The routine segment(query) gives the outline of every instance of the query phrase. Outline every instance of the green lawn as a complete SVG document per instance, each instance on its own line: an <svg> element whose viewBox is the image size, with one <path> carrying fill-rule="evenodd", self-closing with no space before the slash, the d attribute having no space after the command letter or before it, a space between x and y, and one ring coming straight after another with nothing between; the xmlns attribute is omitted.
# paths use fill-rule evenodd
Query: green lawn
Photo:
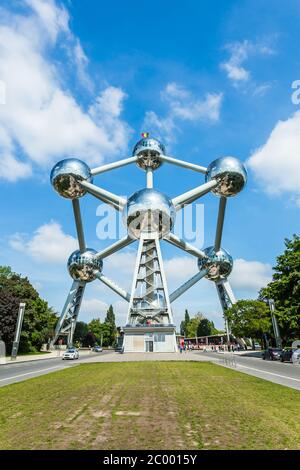
<svg viewBox="0 0 300 470"><path fill-rule="evenodd" d="M209 363L173 362L142 362L85 364L0 389L0 449L203 449L300 449L300 392Z"/></svg>

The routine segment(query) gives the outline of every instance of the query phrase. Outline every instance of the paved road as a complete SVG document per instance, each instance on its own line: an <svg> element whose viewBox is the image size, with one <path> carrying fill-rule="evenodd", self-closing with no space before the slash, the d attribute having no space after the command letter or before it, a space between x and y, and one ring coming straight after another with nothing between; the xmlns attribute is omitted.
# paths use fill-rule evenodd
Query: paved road
<svg viewBox="0 0 300 470"><path fill-rule="evenodd" d="M293 365L292 363L282 363L279 361L265 361L260 358L243 356L239 355L234 355L236 366L236 370L276 383L300 390L300 366ZM211 358L215 363L223 364L224 359L222 354L209 352L206 352L207 357Z"/></svg>
<svg viewBox="0 0 300 470"><path fill-rule="evenodd" d="M23 362L10 363L8 364L0 365L0 387L6 385L42 375L64 369L69 367L73 367L92 358L98 354L96 353L83 352L78 360L73 360L63 361L61 357ZM100 354L106 354L106 351Z"/></svg>

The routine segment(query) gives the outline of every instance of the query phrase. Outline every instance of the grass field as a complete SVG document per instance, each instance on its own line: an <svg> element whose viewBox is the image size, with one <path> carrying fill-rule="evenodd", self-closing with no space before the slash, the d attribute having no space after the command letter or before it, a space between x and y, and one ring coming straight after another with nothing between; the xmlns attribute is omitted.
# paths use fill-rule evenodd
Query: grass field
<svg viewBox="0 0 300 470"><path fill-rule="evenodd" d="M0 388L0 449L174 449L300 449L300 392L209 363L171 362L102 363L81 365L20 383Z"/></svg>

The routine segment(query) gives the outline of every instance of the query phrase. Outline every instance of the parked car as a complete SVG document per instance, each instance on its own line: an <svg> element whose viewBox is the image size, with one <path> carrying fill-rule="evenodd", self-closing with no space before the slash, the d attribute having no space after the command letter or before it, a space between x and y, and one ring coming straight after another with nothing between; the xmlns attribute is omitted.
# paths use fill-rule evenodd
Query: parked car
<svg viewBox="0 0 300 470"><path fill-rule="evenodd" d="M291 348L286 348L281 352L280 361L283 362L292 362L292 356L295 349Z"/></svg>
<svg viewBox="0 0 300 470"><path fill-rule="evenodd" d="M263 351L262 355L262 359L264 360L268 359L269 360L280 360L282 349L278 348L268 348L268 349Z"/></svg>
<svg viewBox="0 0 300 470"><path fill-rule="evenodd" d="M300 348L299 348L295 350L294 351L292 356L292 360L293 364L300 364Z"/></svg>
<svg viewBox="0 0 300 470"><path fill-rule="evenodd" d="M103 350L101 346L96 345L96 346L93 347L92 351L95 352L102 352Z"/></svg>
<svg viewBox="0 0 300 470"><path fill-rule="evenodd" d="M79 359L79 353L77 349L73 348L69 348L63 353L62 360L68 359L72 360L76 359Z"/></svg>

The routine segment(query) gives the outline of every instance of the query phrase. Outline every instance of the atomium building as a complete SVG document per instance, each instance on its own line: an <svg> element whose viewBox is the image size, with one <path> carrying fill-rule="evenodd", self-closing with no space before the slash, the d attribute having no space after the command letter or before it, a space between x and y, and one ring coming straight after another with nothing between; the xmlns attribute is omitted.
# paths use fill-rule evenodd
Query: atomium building
<svg viewBox="0 0 300 470"><path fill-rule="evenodd" d="M124 333L123 352L177 352L177 346L171 304L204 276L215 284L223 311L228 341L230 332L226 318L226 311L235 301L228 279L232 269L233 261L231 256L221 245L223 227L227 198L234 196L244 188L247 180L247 173L243 164L234 157L222 157L212 162L207 168L168 156L164 145L154 138L143 137L135 146L131 157L93 169L80 160L73 158L62 160L54 166L50 177L53 188L64 198L71 199L77 232L79 248L70 255L67 265L73 282L60 316L52 343L54 345L62 334L67 336L68 344L72 345L75 328L86 284L95 280L99 280L128 302L128 311L126 324L123 328ZM86 246L79 201L87 193L112 206L122 213L123 222L127 230L127 236L99 252ZM214 245L201 250L176 236L173 232L177 211L210 192L219 197L219 207ZM205 175L205 183L171 199L162 192L153 188L153 173L163 164L169 163ZM93 179L96 175L134 163L146 173L146 187L135 192L127 200L94 184ZM199 268L194 275L172 293L168 291L160 245L162 239L195 257L195 266ZM138 247L136 261L130 294L103 273L104 259L138 240Z"/></svg>

